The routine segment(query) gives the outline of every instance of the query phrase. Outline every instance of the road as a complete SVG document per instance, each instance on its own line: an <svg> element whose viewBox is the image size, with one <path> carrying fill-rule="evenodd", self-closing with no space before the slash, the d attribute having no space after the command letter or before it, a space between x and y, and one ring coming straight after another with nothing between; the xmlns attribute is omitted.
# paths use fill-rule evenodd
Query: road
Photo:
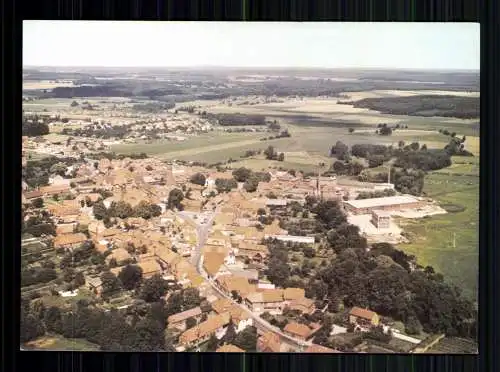
<svg viewBox="0 0 500 372"><path fill-rule="evenodd" d="M184 219L188 219L196 224L197 240L197 244L191 258L191 262L196 268L199 274L203 276L220 297L225 298L229 300L251 316L254 322L254 326L263 333L270 331L278 334L285 343L297 350L302 351L312 343L295 338L284 333L278 328L272 325L257 315L252 312L245 306L236 302L235 300L227 295L217 287L213 281L209 279L202 267L201 262L201 250L208 238L213 221L220 208L218 208L213 213L207 212L203 214L207 218L199 216L200 214L185 212L178 212L178 215ZM206 221L203 223L199 223L199 221ZM196 219L193 216L198 215Z"/></svg>

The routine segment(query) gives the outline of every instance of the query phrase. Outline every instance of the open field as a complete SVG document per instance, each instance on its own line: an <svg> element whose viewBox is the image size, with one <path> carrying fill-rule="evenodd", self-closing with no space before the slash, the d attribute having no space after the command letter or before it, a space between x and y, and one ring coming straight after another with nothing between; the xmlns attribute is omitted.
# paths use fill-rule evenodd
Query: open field
<svg viewBox="0 0 500 372"><path fill-rule="evenodd" d="M451 212L444 215L438 215L414 221L408 220L401 220L401 224L405 232L410 234L411 244L401 244L399 247L408 253L416 255L420 265L432 265L435 270L442 273L446 279L460 287L466 296L474 299L477 293L478 257L479 199L479 168L474 165L457 163L461 161L470 161L471 158L454 158L454 165L449 168L434 172L426 176L424 190L426 194L439 202L446 209L455 209L455 212ZM469 175L464 170L470 171ZM442 174L449 171L449 174Z"/></svg>
<svg viewBox="0 0 500 372"><path fill-rule="evenodd" d="M30 342L26 344L26 347L35 349L50 350L78 351L97 351L101 349L98 345L91 343L84 339L69 339L59 335L47 335L40 338Z"/></svg>
<svg viewBox="0 0 500 372"><path fill-rule="evenodd" d="M35 89L52 89L56 87L71 87L76 86L71 82L62 82L44 81L40 81L32 80L34 81L26 80L24 81L23 82L23 89L31 90Z"/></svg>

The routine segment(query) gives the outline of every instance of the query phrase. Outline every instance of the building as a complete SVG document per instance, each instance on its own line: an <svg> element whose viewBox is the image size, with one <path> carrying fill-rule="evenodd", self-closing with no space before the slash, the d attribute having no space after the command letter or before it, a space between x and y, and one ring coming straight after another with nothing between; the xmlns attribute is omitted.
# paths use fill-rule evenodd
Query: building
<svg viewBox="0 0 500 372"><path fill-rule="evenodd" d="M378 314L370 310L357 307L353 307L349 313L349 323L361 326L366 327L378 326L380 320Z"/></svg>
<svg viewBox="0 0 500 372"><path fill-rule="evenodd" d="M282 235L266 235L265 238L268 239L268 238L275 239L280 240L278 241L289 242L307 244L314 244L315 240L315 238L311 236L302 236Z"/></svg>
<svg viewBox="0 0 500 372"><path fill-rule="evenodd" d="M229 313L222 314L210 317L205 321L192 328L189 329L182 333L179 338L179 343L188 348L194 347L202 343L207 341L211 335L215 334L218 339L221 339L225 333L226 327L229 323L230 319Z"/></svg>
<svg viewBox="0 0 500 372"><path fill-rule="evenodd" d="M321 328L321 324L313 323L309 325L302 324L295 322L289 322L285 327L283 331L287 334L293 337L306 341L313 337L316 332Z"/></svg>
<svg viewBox="0 0 500 372"><path fill-rule="evenodd" d="M238 306L234 304L229 300L225 298L222 299L218 299L211 303L212 308L215 313L220 314L229 313L231 319L235 326L236 333L238 333L245 329L248 326L253 326L253 320L249 313Z"/></svg>
<svg viewBox="0 0 500 372"><path fill-rule="evenodd" d="M303 314L312 314L316 311L314 300L310 299L304 297L302 298L292 300L288 303L288 307L292 310L296 310Z"/></svg>
<svg viewBox="0 0 500 372"><path fill-rule="evenodd" d="M346 210L351 213L356 215L365 214L369 214L373 211L391 211L420 208L425 205L423 201L410 195L404 195L400 196L395 196L375 198L345 201L343 205Z"/></svg>
<svg viewBox="0 0 500 372"><path fill-rule="evenodd" d="M88 277L87 279L86 277L86 284L89 290L90 290L99 297L102 293L102 280L98 277L92 278Z"/></svg>
<svg viewBox="0 0 500 372"><path fill-rule="evenodd" d="M280 313L283 309L284 305L283 294L283 290L279 289L273 289L269 290L265 290L261 292L254 292L249 294L245 299L245 304L251 311L256 312L263 312L268 311L276 313Z"/></svg>
<svg viewBox="0 0 500 372"><path fill-rule="evenodd" d="M323 346L315 344L311 344L305 351L307 353L339 353L339 351L334 349L333 349Z"/></svg>
<svg viewBox="0 0 500 372"><path fill-rule="evenodd" d="M305 297L305 290L302 288L285 288L283 294L283 295L285 301L289 301L301 299Z"/></svg>
<svg viewBox="0 0 500 372"><path fill-rule="evenodd" d="M61 248L68 249L72 249L78 247L89 239L87 237L85 234L81 233L76 233L74 234L65 234L56 236L54 240L54 248L56 249Z"/></svg>
<svg viewBox="0 0 500 372"><path fill-rule="evenodd" d="M148 258L147 260L141 261L135 264L138 266L142 269L142 277L146 279L147 279L157 274L162 274L162 268L160 264L153 258Z"/></svg>
<svg viewBox="0 0 500 372"><path fill-rule="evenodd" d="M383 211L378 210L374 210L373 212L372 210L372 216L371 221L373 225L379 229L385 229L390 227L390 220L391 218L390 213Z"/></svg>
<svg viewBox="0 0 500 372"><path fill-rule="evenodd" d="M175 328L185 332L186 329L186 319L193 318L197 320L201 317L202 311L200 307L196 307L191 309L169 316L167 320L168 324L168 328Z"/></svg>
<svg viewBox="0 0 500 372"><path fill-rule="evenodd" d="M116 248L118 249L115 249L107 256L105 260L108 265L113 259L115 260L117 265L121 266L125 264L130 260L132 259L131 255L128 253L126 249L120 248Z"/></svg>
<svg viewBox="0 0 500 372"><path fill-rule="evenodd" d="M246 351L242 349L241 349L234 345L230 344L224 344L224 345L220 347L215 351L218 352L234 352L241 353Z"/></svg>
<svg viewBox="0 0 500 372"><path fill-rule="evenodd" d="M67 224L60 224L56 225L56 234L58 235L67 234L73 234L77 226L77 223L69 223Z"/></svg>
<svg viewBox="0 0 500 372"><path fill-rule="evenodd" d="M258 352L281 352L282 350L280 338L278 335L272 332L267 332L258 338L256 347Z"/></svg>

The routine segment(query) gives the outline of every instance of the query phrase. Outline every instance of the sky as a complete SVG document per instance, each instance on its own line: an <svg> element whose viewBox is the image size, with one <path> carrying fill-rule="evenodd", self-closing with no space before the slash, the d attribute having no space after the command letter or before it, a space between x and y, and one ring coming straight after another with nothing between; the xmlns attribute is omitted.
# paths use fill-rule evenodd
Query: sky
<svg viewBox="0 0 500 372"><path fill-rule="evenodd" d="M23 66L172 67L223 66L232 67L287 67L437 69L479 70L480 52L480 37L479 24L469 23L314 23L196 22L118 22L86 21L23 21Z"/></svg>

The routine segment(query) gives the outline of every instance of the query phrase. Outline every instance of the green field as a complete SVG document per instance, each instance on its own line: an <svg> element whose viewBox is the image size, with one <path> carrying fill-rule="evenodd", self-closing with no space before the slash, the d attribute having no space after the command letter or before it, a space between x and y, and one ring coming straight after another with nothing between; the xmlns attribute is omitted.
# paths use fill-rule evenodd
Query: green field
<svg viewBox="0 0 500 372"><path fill-rule="evenodd" d="M401 249L416 256L420 265L432 265L435 270L442 273L446 279L460 287L466 296L475 299L477 292L478 267L479 189L479 158L455 158L453 165L449 168L434 172L426 176L424 190L426 195L438 201L448 208L453 206L465 208L463 211L428 217L423 219L401 221L404 230L410 234L412 243L399 245ZM465 162L474 162L475 164L462 164Z"/></svg>
<svg viewBox="0 0 500 372"><path fill-rule="evenodd" d="M29 342L26 346L31 349L42 350L50 350L73 351L99 351L100 349L99 345L91 343L84 339L69 339L64 337L60 335L46 335L36 340Z"/></svg>

